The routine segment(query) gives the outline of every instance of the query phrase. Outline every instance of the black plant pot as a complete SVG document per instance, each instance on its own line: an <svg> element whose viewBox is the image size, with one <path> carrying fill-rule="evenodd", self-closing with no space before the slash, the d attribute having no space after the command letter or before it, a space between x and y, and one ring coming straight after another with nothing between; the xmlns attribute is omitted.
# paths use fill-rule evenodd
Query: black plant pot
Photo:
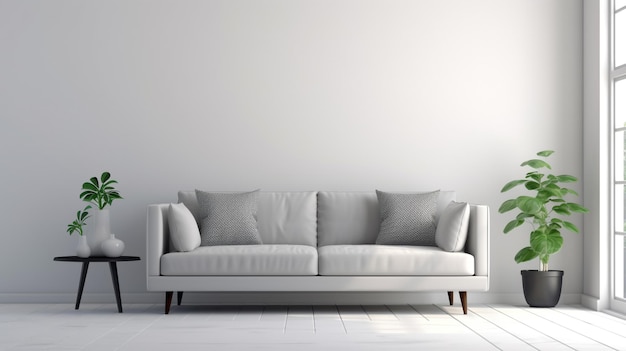
<svg viewBox="0 0 626 351"><path fill-rule="evenodd" d="M532 270L521 270L524 295L529 306L534 307L554 307L559 301L561 294L563 271L555 270L544 271Z"/></svg>

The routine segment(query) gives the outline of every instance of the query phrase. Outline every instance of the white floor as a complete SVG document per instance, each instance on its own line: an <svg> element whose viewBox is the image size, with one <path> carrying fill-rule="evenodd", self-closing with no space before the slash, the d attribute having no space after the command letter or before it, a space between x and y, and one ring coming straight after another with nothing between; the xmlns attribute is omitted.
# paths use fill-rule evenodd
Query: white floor
<svg viewBox="0 0 626 351"><path fill-rule="evenodd" d="M119 314L114 304L84 304L76 311L71 304L0 304L0 350L273 350L458 350L626 350L626 320L604 313L587 310L579 306L564 306L546 309L501 305L470 305L469 315L463 315L459 306L420 305L380 306L173 306L170 315L163 315L163 305L124 305L124 314Z"/></svg>

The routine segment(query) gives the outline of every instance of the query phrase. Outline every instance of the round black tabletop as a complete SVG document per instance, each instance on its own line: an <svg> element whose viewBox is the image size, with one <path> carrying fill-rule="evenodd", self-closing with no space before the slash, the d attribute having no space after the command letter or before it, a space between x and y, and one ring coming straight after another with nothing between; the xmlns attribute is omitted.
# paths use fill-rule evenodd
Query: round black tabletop
<svg viewBox="0 0 626 351"><path fill-rule="evenodd" d="M123 256L115 257L97 256L93 256L85 258L80 257L76 256L61 256L59 257L55 257L53 261L76 262L113 262L132 261L136 261L140 260L140 257L134 256Z"/></svg>

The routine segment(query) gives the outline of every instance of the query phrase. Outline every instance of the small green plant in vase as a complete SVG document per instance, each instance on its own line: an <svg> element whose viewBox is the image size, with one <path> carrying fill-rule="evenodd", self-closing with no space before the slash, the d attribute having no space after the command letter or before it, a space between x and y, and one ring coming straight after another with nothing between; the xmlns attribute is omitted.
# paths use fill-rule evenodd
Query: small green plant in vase
<svg viewBox="0 0 626 351"><path fill-rule="evenodd" d="M77 212L76 217L72 223L68 224L67 232L71 235L75 232L78 232L79 236L83 236L83 228L86 224L85 222L90 216L87 210L91 209L91 205L87 205L82 211L80 210Z"/></svg>
<svg viewBox="0 0 626 351"><path fill-rule="evenodd" d="M77 211L76 215L76 219L67 226L67 231L71 236L74 232L78 232L79 236L79 240L76 252L77 257L88 258L91 254L91 250L87 242L87 238L83 234L83 226L85 226L85 222L90 216L88 211L92 207L88 205L82 210Z"/></svg>
<svg viewBox="0 0 626 351"><path fill-rule="evenodd" d="M498 213L506 213L517 209L515 218L508 222L503 230L505 235L524 224L530 224L529 245L519 250L515 256L515 262L520 263L539 258L539 271L522 270L525 299L530 306L543 307L552 307L557 304L560 297L563 271L552 271L548 269L550 256L556 253L562 248L564 240L560 232L564 230L579 233L578 227L564 218L575 213L587 213L588 209L576 203L565 200L568 195L578 196L577 192L561 185L576 182L577 178L570 175L555 175L543 171L543 169L551 170L552 168L544 159L553 154L552 150L545 150L536 154L543 159L533 159L523 162L520 166L535 169L525 174L524 179L513 180L505 184L501 191L503 193L522 185L525 189L526 194L504 201L499 208Z"/></svg>

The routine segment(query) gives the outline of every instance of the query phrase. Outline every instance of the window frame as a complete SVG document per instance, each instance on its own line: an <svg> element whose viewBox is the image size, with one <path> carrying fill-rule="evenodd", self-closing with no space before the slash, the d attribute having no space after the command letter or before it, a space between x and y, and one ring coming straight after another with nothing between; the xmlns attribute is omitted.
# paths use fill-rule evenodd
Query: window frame
<svg viewBox="0 0 626 351"><path fill-rule="evenodd" d="M621 313L626 313L626 246L626 228L619 228L617 219L620 215L620 224L624 227L626 220L624 210L626 206L626 175L622 174L626 171L624 151L626 147L626 118L623 126L617 126L617 119L615 113L616 100L615 87L617 82L626 81L626 61L616 68L616 40L615 25L617 13L626 12L626 4L619 8L615 8L618 0L610 0L609 61L609 109L611 125L610 142L610 161L611 192L610 196L611 202L610 220L611 246L610 292L611 302L611 309ZM617 159L618 153L622 154L621 159ZM617 294L618 288L622 294ZM618 168L618 161L622 163ZM621 193L618 197L618 188ZM617 172L621 173L619 179ZM618 143L618 135L621 139ZM617 145L621 146L619 151ZM618 254L619 249L623 250Z"/></svg>

